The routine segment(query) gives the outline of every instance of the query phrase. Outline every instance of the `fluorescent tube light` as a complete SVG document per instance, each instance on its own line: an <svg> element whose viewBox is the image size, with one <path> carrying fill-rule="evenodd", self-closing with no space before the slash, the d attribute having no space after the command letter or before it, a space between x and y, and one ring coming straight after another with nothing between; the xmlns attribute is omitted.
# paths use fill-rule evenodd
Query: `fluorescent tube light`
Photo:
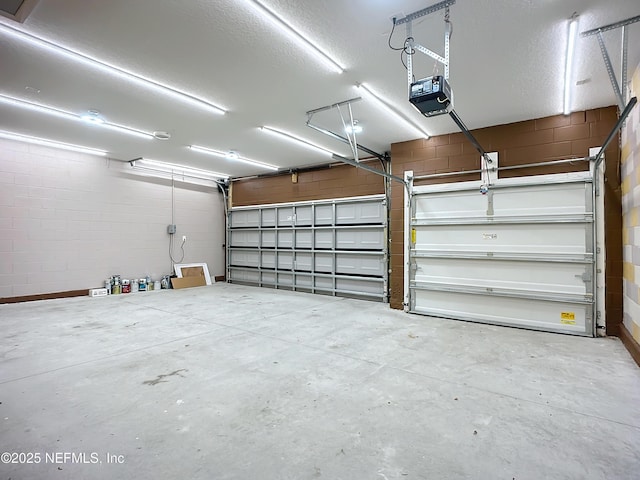
<svg viewBox="0 0 640 480"><path fill-rule="evenodd" d="M430 135L417 125L410 121L389 105L387 101L383 99L369 87L362 83L354 85L357 89L366 92L368 98L372 99L376 104L393 117L395 118L405 125L421 137L428 139Z"/></svg>
<svg viewBox="0 0 640 480"><path fill-rule="evenodd" d="M228 178L229 175L202 169L187 167L182 165L143 158L130 161L131 166L138 169L171 174L206 180L215 180Z"/></svg>
<svg viewBox="0 0 640 480"><path fill-rule="evenodd" d="M278 137L314 150L324 154L327 154L331 156L335 154L335 152L333 152L292 134L275 128L267 126L261 126L260 130Z"/></svg>
<svg viewBox="0 0 640 480"><path fill-rule="evenodd" d="M107 156L107 151L93 148L60 142L52 140L4 131L0 131L0 138L19 141L38 145L61 149L100 156Z"/></svg>
<svg viewBox="0 0 640 480"><path fill-rule="evenodd" d="M56 54L62 55L85 64L91 67L100 69L116 75L127 80L155 90L161 93L186 102L199 107L204 108L217 114L222 114L227 113L225 109L195 95L121 68L107 63L90 56L59 45L37 36L31 34L0 21L0 32L40 48L45 49Z"/></svg>
<svg viewBox="0 0 640 480"><path fill-rule="evenodd" d="M94 126L111 129L119 132L150 139L154 138L153 133L147 132L130 127L107 122L100 118L103 121L87 120L87 114L80 115L51 106L36 103L21 99L0 94L0 102L22 108L28 109L42 113L52 115L71 120L80 121L86 124L90 124Z"/></svg>
<svg viewBox="0 0 640 480"><path fill-rule="evenodd" d="M577 37L579 16L575 13L570 19L568 25L567 45L565 62L564 89L563 113L568 116L571 112L571 102L573 71L573 67Z"/></svg>
<svg viewBox="0 0 640 480"><path fill-rule="evenodd" d="M99 124L104 124L105 122L104 118L95 110L90 110L86 113L79 116L84 121L88 123Z"/></svg>
<svg viewBox="0 0 640 480"><path fill-rule="evenodd" d="M294 39L300 45L330 68L337 73L344 73L344 68L340 64L318 46L307 39L306 35L302 34L296 29L286 20L281 16L259 0L249 0L249 3L253 6L268 19L270 20L284 32Z"/></svg>
<svg viewBox="0 0 640 480"><path fill-rule="evenodd" d="M229 154L232 152L225 152L205 147L194 145L190 145L189 148L193 151L215 156L223 158L230 160L237 161L268 169L273 170L278 170L279 167L254 160L243 157L236 154L237 156Z"/></svg>

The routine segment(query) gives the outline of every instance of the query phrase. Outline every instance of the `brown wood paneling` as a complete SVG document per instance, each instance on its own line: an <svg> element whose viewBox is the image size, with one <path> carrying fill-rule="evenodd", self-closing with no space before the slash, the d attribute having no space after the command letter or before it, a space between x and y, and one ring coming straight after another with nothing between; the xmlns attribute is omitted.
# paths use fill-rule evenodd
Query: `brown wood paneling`
<svg viewBox="0 0 640 480"><path fill-rule="evenodd" d="M384 194L384 180L381 176L347 165L336 165L326 169L298 172L298 183L293 183L290 173L273 176L232 181L232 206L241 206L316 200L355 196ZM379 163L372 162L368 164L379 169Z"/></svg>

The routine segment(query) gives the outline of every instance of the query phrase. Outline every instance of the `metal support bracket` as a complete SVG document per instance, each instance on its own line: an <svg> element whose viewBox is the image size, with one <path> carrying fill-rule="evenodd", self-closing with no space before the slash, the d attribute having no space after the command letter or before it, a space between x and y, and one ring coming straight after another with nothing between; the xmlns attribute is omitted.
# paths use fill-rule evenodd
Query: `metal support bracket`
<svg viewBox="0 0 640 480"><path fill-rule="evenodd" d="M621 92L620 87L617 81L611 60L603 40L602 34L598 31L597 36L598 41L605 65L618 105L621 110L624 108L624 101ZM623 85L624 89L626 87Z"/></svg>
<svg viewBox="0 0 640 480"><path fill-rule="evenodd" d="M640 21L640 15L627 19L586 31L581 33L581 37L596 35L598 40L605 64L616 98L620 110L623 110L627 102L628 58L628 37L627 26ZM616 29L622 28L621 51L621 84L618 84L609 55L606 48L602 34L604 32Z"/></svg>
<svg viewBox="0 0 640 480"><path fill-rule="evenodd" d="M582 32L581 35L583 37L591 36L596 34L600 32L603 32L615 29L635 23L640 21L640 15L633 17L620 21L602 26L588 31Z"/></svg>
<svg viewBox="0 0 640 480"><path fill-rule="evenodd" d="M432 58L443 65L444 69L444 78L449 80L449 69L450 65L449 54L450 50L449 45L451 33L451 25L449 19L449 7L455 4L456 0L445 0L410 14L403 18L394 20L394 26L406 24L406 33L407 43L405 51L407 51L407 59L406 63L408 83L408 92L410 92L410 87L413 82L413 61L412 56L416 50ZM413 38L412 27L412 21L429 14L442 10L445 8L444 57L420 44L415 42Z"/></svg>
<svg viewBox="0 0 640 480"><path fill-rule="evenodd" d="M311 123L312 118L315 113L333 109L338 109L343 123L346 127L346 123L340 109L343 106L348 106L352 128L354 124L351 108L351 103L361 100L361 97L355 98L316 109L307 112L308 119L306 125L311 128L330 137L350 145L351 149L354 154L354 160L337 154L333 154L332 158L339 161L384 177L390 180L396 181L403 184L407 189L407 184L404 179L391 174L385 171L374 168L359 161L357 153L358 149L378 159L383 163L389 160L388 154L382 154L361 145L358 143L354 132L351 136L345 137L329 130L318 126Z"/></svg>
<svg viewBox="0 0 640 480"><path fill-rule="evenodd" d="M411 22L416 19L421 17L435 12L455 4L457 0L445 0L425 8L412 13L399 20L396 20L396 26L404 23Z"/></svg>

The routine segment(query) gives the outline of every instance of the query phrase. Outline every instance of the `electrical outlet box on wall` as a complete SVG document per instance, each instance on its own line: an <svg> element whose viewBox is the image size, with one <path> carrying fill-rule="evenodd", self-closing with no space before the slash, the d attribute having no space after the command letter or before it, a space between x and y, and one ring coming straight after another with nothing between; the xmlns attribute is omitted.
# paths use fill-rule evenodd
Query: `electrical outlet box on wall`
<svg viewBox="0 0 640 480"><path fill-rule="evenodd" d="M171 235L175 234L177 229L175 224L169 224L167 227L167 233Z"/></svg>

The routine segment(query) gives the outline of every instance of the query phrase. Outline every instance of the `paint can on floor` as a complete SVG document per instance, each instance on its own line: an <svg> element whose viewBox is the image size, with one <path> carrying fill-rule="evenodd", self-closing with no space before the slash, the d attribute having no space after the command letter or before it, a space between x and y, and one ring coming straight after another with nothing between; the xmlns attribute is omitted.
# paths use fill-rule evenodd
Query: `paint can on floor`
<svg viewBox="0 0 640 480"><path fill-rule="evenodd" d="M122 282L122 293L129 293L131 292L131 288L130 281L127 279L123 279Z"/></svg>
<svg viewBox="0 0 640 480"><path fill-rule="evenodd" d="M146 278L141 278L139 281L139 290L140 292L148 290L147 289L147 282Z"/></svg>
<svg viewBox="0 0 640 480"><path fill-rule="evenodd" d="M111 279L111 290L112 294L120 294L121 292L121 280L120 275L113 275Z"/></svg>
<svg viewBox="0 0 640 480"><path fill-rule="evenodd" d="M112 286L112 280L109 278L104 281L104 288L107 289L108 294L111 294Z"/></svg>
<svg viewBox="0 0 640 480"><path fill-rule="evenodd" d="M161 288L161 282L157 280L154 283L154 290L160 290Z"/></svg>
<svg viewBox="0 0 640 480"><path fill-rule="evenodd" d="M138 281L137 279L133 279L130 283L130 287L131 293L135 293L138 292Z"/></svg>

